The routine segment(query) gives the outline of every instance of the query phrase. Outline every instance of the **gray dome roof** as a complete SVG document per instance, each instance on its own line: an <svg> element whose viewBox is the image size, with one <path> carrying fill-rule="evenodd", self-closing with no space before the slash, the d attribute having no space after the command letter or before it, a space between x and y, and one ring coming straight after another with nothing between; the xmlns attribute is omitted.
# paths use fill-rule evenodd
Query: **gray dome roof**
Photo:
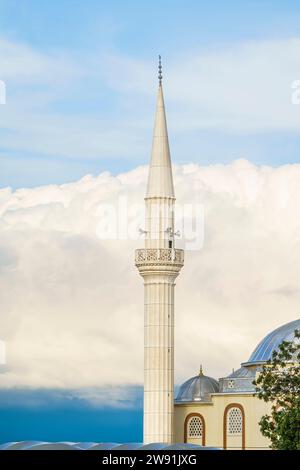
<svg viewBox="0 0 300 470"><path fill-rule="evenodd" d="M228 374L227 378L253 378L253 380L254 380L256 373L257 368L247 368L242 366L242 367L234 371L229 375Z"/></svg>
<svg viewBox="0 0 300 470"><path fill-rule="evenodd" d="M208 447L186 443L171 444L159 443L144 444L142 443L131 443L121 444L115 443L75 442L51 442L29 441L23 441L19 442L11 442L0 445L0 451L5 450L98 450L114 450L159 450L219 450L218 448Z"/></svg>
<svg viewBox="0 0 300 470"><path fill-rule="evenodd" d="M247 365L265 362L272 358L273 351L278 350L279 345L284 341L292 341L294 337L294 333L295 329L300 329L300 319L299 319L283 325L271 332L260 342L251 355L247 363L243 365Z"/></svg>
<svg viewBox="0 0 300 470"><path fill-rule="evenodd" d="M261 368L261 366L251 367L243 367L242 367L233 372L228 376L220 379L219 382L220 392L225 393L239 393L244 392L255 391L255 387L253 384L253 380L255 379L256 371Z"/></svg>
<svg viewBox="0 0 300 470"><path fill-rule="evenodd" d="M213 378L203 375L202 368L199 374L191 378L182 384L177 395L176 402L207 401L211 401L211 397L210 394L219 392L219 386L218 381Z"/></svg>

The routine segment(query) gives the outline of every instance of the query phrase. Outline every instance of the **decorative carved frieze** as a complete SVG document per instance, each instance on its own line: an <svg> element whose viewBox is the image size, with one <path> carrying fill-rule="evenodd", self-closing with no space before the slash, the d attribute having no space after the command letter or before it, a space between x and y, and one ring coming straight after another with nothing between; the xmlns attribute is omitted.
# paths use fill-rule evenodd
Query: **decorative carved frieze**
<svg viewBox="0 0 300 470"><path fill-rule="evenodd" d="M135 262L136 266L155 265L172 265L174 264L183 265L184 261L184 250L179 249L159 248L152 248L150 249L137 249L135 256Z"/></svg>

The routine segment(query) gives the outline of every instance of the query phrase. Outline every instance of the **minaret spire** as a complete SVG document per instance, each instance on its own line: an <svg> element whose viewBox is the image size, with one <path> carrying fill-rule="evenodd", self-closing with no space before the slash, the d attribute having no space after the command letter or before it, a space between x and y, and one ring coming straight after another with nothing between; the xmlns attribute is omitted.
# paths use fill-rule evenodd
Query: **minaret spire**
<svg viewBox="0 0 300 470"><path fill-rule="evenodd" d="M136 251L135 263L144 281L144 322L144 443L159 442L170 443L174 442L174 297L175 281L184 262L184 255L183 250L175 249L174 210L175 198L165 110L163 97L161 60L159 56L158 78L159 82L151 159L149 170L147 193L145 198L146 214L145 247Z"/></svg>
<svg viewBox="0 0 300 470"><path fill-rule="evenodd" d="M174 197L174 191L170 153L166 117L162 83L162 73L161 56L159 56L158 76L159 84L157 95L157 100L155 120L153 136L152 149L148 180L147 195L146 197Z"/></svg>

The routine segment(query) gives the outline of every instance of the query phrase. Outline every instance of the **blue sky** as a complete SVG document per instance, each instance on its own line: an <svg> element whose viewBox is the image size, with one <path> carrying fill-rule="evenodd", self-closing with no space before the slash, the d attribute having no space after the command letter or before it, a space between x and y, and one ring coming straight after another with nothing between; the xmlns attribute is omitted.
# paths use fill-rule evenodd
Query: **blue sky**
<svg viewBox="0 0 300 470"><path fill-rule="evenodd" d="M79 0L63 0L58 3L42 3L37 0L25 0L21 3L17 0L1 0L1 31L42 48L50 49L54 47L86 50L90 48L110 47L142 58L146 55L151 58L154 51L161 51L162 55L184 53L197 41L201 47L212 47L217 44L250 39L288 37L297 36L299 25L299 10L293 0L283 2L279 0L247 1L243 2L228 0L225 5L222 0L207 2L188 0L185 4L177 0L166 0L161 3L155 2L142 4L138 1L112 1L108 3L95 0L88 0L84 3ZM173 47L176 38L176 48Z"/></svg>
<svg viewBox="0 0 300 470"><path fill-rule="evenodd" d="M0 186L20 187L71 181L88 173L97 174L104 170L118 173L148 162L155 100L157 54L162 54L164 63L165 87L173 159L175 163L197 162L202 164L225 163L243 157L257 164L279 165L298 161L300 107L290 105L291 82L300 76L300 64L292 59L297 55L291 41L298 37L300 8L294 1L223 1L151 2L122 1L102 2L89 0L85 2L67 0L51 2L0 0L0 39L6 43L1 46L0 78L6 82L8 104L0 106ZM237 102L231 111L223 97L236 91ZM266 49L264 68L259 68L259 55ZM249 69L243 76L243 60L248 61ZM283 78L277 77L281 65L286 72ZM252 94L254 103L250 113L246 116ZM223 98L213 96L218 88ZM280 48L278 65L276 69L277 52ZM186 88L190 88L190 97L186 96ZM273 122L274 114L279 117Z"/></svg>
<svg viewBox="0 0 300 470"><path fill-rule="evenodd" d="M228 1L172 0L145 2L136 1L62 0L0 0L0 79L6 83L7 103L0 106L0 189L9 186L13 189L71 182L90 174L97 175L105 170L117 174L147 163L149 158L157 81L157 55L162 54L165 96L173 161L178 164L195 162L204 165L228 163L243 157L256 165L279 166L300 161L300 106L291 105L292 83L300 78L300 4L292 0ZM0 394L0 441L37 439L44 440L89 440L129 441L142 440L141 389L137 392L135 407L125 408L115 404L109 409L81 400L69 401L68 391L57 398L54 390L22 389ZM95 260L98 251L86 244ZM42 269L32 253L39 277ZM39 246L50 246L52 239L45 244L43 239ZM96 271L95 286L101 273ZM75 246L74 257L79 256ZM15 281L22 283L22 276Z"/></svg>
<svg viewBox="0 0 300 470"><path fill-rule="evenodd" d="M51 390L42 390L32 391L28 390L0 391L0 419L2 424L0 430L0 443L27 440L51 441L96 442L122 442L126 440L130 442L140 442L142 434L142 408L141 403L142 391L140 387L136 392L136 407L116 407L104 406L95 408L86 401L74 398L70 399L70 394Z"/></svg>

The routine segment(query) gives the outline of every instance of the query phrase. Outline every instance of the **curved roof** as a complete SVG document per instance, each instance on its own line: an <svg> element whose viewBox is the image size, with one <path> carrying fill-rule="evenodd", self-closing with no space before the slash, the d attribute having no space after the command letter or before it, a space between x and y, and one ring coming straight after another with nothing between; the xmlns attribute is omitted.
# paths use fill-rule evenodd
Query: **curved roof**
<svg viewBox="0 0 300 470"><path fill-rule="evenodd" d="M211 399L210 394L219 392L219 386L218 381L213 378L203 375L202 371L201 369L198 375L191 378L182 384L177 395L176 402L206 401L210 401Z"/></svg>
<svg viewBox="0 0 300 470"><path fill-rule="evenodd" d="M272 358L273 351L278 350L279 345L284 341L292 341L294 337L294 333L295 329L300 329L300 319L299 319L283 325L271 332L266 336L263 339L254 350L249 359L245 364L248 365L265 362Z"/></svg>
<svg viewBox="0 0 300 470"><path fill-rule="evenodd" d="M204 447L198 445L183 443L174 444L156 443L147 444L139 443L127 443L123 444L113 443L98 443L92 442L88 443L82 442L56 442L23 441L19 442L11 442L0 445L0 450L187 450L191 449L212 450L219 450L218 448Z"/></svg>
<svg viewBox="0 0 300 470"><path fill-rule="evenodd" d="M256 373L262 367L259 365L255 367L242 367L234 371L226 377L220 378L219 383L221 393L230 393L228 394L237 393L242 393L246 392L247 393L255 391L255 387L253 383Z"/></svg>
<svg viewBox="0 0 300 470"><path fill-rule="evenodd" d="M230 379L233 378L255 378L256 370L257 369L247 368L242 366L242 367L234 371L229 375L226 377Z"/></svg>

